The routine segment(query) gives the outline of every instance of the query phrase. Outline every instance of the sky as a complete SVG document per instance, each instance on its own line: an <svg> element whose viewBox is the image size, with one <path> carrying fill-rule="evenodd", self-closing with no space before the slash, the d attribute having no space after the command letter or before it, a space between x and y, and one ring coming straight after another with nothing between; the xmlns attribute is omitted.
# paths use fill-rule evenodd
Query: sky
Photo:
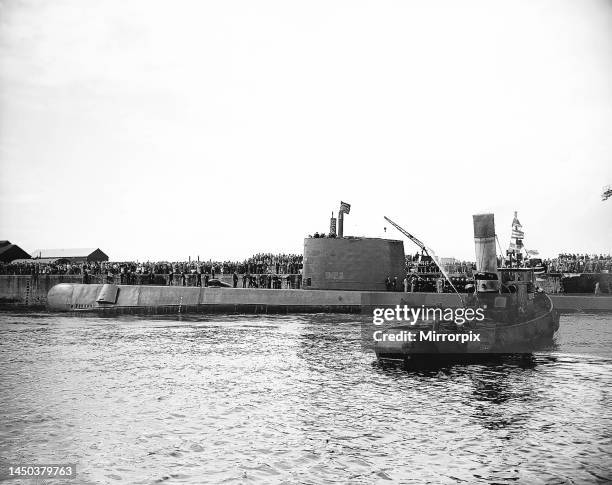
<svg viewBox="0 0 612 485"><path fill-rule="evenodd" d="M612 200L601 201L602 187L612 183L612 2L603 0L358 0L262 1L38 0L0 0L0 236L25 248L100 247L114 260L242 259L259 252L302 252L304 236L326 230L342 199L352 205L345 219L345 235L403 238L382 219L387 216L424 241L440 256L474 260L472 213L494 212L500 244L507 246L515 210L524 228L526 246L549 258L560 252L612 253ZM406 241L406 253L417 249Z"/></svg>

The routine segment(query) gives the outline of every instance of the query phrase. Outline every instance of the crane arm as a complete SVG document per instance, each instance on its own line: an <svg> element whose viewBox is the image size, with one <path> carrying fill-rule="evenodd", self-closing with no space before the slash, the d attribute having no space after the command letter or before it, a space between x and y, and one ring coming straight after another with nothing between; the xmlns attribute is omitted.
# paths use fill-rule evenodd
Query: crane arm
<svg viewBox="0 0 612 485"><path fill-rule="evenodd" d="M420 247L422 251L426 254L431 257L444 277L448 282L459 298L461 302L462 306L465 306L465 301L452 282L449 276L439 261L433 250L429 251L425 245L417 238L409 233L404 229L400 226L384 215L384 219L392 225L399 231Z"/></svg>
<svg viewBox="0 0 612 485"><path fill-rule="evenodd" d="M384 219L413 242L427 255L430 256L430 255L425 245L419 239L412 235L400 226L390 219L384 215Z"/></svg>

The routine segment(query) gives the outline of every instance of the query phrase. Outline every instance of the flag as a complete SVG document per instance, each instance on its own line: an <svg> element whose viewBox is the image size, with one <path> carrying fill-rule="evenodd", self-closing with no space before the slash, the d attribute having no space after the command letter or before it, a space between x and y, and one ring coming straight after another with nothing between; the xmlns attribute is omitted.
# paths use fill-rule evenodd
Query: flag
<svg viewBox="0 0 612 485"><path fill-rule="evenodd" d="M535 250L529 250L528 249L527 254L532 255L539 255L539 251Z"/></svg>
<svg viewBox="0 0 612 485"><path fill-rule="evenodd" d="M516 238L523 239L524 237L524 233L522 230L514 228L512 231L512 238Z"/></svg>
<svg viewBox="0 0 612 485"><path fill-rule="evenodd" d="M517 215L517 211L515 211L514 214L514 218L512 224L513 228L520 229L522 228L522 226L519 221Z"/></svg>
<svg viewBox="0 0 612 485"><path fill-rule="evenodd" d="M350 213L350 204L349 204L342 201L341 200L340 211L341 212L348 214Z"/></svg>

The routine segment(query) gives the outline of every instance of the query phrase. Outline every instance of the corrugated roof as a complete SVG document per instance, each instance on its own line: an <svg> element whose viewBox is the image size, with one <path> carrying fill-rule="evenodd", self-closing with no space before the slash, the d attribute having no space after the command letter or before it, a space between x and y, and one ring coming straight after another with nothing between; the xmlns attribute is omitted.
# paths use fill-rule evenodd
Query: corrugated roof
<svg viewBox="0 0 612 485"><path fill-rule="evenodd" d="M62 248L58 249L38 249L29 254L34 258L67 258L86 257L99 249L97 248Z"/></svg>

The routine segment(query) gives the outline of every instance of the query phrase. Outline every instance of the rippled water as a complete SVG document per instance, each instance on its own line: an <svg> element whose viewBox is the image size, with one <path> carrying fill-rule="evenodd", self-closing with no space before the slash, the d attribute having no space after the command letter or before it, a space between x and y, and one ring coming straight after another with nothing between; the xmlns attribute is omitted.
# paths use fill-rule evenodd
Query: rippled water
<svg viewBox="0 0 612 485"><path fill-rule="evenodd" d="M509 360L485 364L457 365L436 370L414 371L376 366L374 355L360 349L360 316L302 315L298 316L80 317L44 314L34 315L0 314L0 458L1 462L78 463L76 483L388 483L592 483L612 481L612 315L564 314L555 353L536 355L533 360Z"/></svg>

